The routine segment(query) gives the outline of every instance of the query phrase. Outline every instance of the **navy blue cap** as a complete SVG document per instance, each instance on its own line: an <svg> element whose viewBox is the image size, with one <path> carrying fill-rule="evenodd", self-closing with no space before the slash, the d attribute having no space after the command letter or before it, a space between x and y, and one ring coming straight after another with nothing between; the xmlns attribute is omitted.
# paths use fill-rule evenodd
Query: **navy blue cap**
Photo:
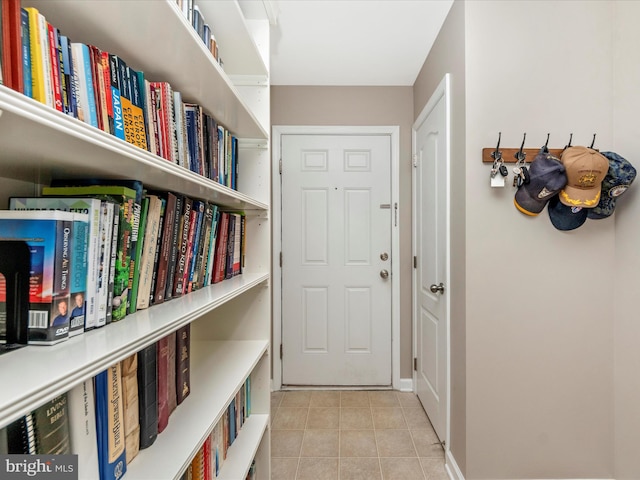
<svg viewBox="0 0 640 480"><path fill-rule="evenodd" d="M602 182L601 195L599 202L596 207L589 210L588 217L591 219L600 219L609 217L614 211L617 198L623 194L627 190L634 180L636 175L636 169L625 159L619 155L613 152L601 152L601 154L609 160L609 168L607 173Z"/></svg>
<svg viewBox="0 0 640 480"><path fill-rule="evenodd" d="M543 147L533 160L529 168L530 182L519 187L515 195L514 204L519 211L527 215L534 216L538 215L544 208L548 201L566 185L567 179L564 167L560 160L549 153L547 149Z"/></svg>
<svg viewBox="0 0 640 480"><path fill-rule="evenodd" d="M548 211L551 222L557 230L566 231L577 229L585 223L588 213L590 209L579 207L571 207L562 203L558 195L556 195L549 200Z"/></svg>

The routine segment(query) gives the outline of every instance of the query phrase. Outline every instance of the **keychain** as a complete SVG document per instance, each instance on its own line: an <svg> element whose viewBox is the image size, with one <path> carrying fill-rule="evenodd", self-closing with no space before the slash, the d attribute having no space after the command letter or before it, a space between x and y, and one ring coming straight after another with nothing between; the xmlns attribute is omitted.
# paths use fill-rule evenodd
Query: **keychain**
<svg viewBox="0 0 640 480"><path fill-rule="evenodd" d="M491 155L494 160L491 171L491 187L505 187L505 178L508 174L508 168L504 165L504 161L502 158L502 153L499 149L501 135L500 131L497 145L495 151Z"/></svg>
<svg viewBox="0 0 640 480"><path fill-rule="evenodd" d="M529 170L526 164L526 152L523 150L526 137L526 132L523 138L522 144L519 151L514 154L514 156L516 159L516 165L513 169L514 175L513 186L519 188L524 184L528 184L530 180Z"/></svg>

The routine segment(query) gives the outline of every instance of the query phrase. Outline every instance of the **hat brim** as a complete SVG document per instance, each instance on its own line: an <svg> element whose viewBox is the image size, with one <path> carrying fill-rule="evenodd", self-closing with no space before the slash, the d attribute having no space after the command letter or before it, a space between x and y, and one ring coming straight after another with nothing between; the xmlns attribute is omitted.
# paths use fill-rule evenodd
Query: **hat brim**
<svg viewBox="0 0 640 480"><path fill-rule="evenodd" d="M550 200L548 208L548 211L551 222L556 229L563 231L570 231L578 228L584 224L588 215L589 209L582 208L579 212L575 213L572 211L572 207L567 206L561 202L558 195Z"/></svg>
<svg viewBox="0 0 640 480"><path fill-rule="evenodd" d="M529 216L537 216L544 208L548 201L548 199L542 200L532 197L528 192L524 186L521 186L516 192L514 199L514 206L522 213Z"/></svg>
<svg viewBox="0 0 640 480"><path fill-rule="evenodd" d="M601 192L601 186L599 185L596 187L588 189L580 189L567 185L560 191L559 196L560 202L567 206L571 207L594 208L597 206L600 200Z"/></svg>

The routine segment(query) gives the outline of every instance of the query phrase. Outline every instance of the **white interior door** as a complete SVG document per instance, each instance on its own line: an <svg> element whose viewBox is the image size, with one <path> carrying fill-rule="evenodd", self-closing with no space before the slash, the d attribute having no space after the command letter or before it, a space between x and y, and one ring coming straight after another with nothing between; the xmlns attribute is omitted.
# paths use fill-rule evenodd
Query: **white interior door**
<svg viewBox="0 0 640 480"><path fill-rule="evenodd" d="M391 140L389 135L282 135L281 140L282 172L281 180L282 212L282 336L283 354L282 365L283 385L391 385L391 158Z"/></svg>
<svg viewBox="0 0 640 480"><path fill-rule="evenodd" d="M445 441L448 406L448 236L448 141L447 99L443 82L425 108L414 127L415 180L414 199L414 246L417 257L414 287L414 318L417 362L416 381L417 394L441 441Z"/></svg>

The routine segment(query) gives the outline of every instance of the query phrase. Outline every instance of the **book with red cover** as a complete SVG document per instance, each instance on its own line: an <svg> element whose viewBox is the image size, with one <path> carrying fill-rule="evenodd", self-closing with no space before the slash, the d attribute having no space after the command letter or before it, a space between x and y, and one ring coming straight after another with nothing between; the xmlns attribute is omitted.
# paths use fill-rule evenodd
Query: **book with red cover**
<svg viewBox="0 0 640 480"><path fill-rule="evenodd" d="M50 52L50 56L49 57L51 65L51 79L53 94L54 108L59 111L63 112L63 106L60 73L60 68L58 50L58 42L56 29L49 23L47 24L48 34L48 44Z"/></svg>
<svg viewBox="0 0 640 480"><path fill-rule="evenodd" d="M176 409L177 405L176 382L176 339L177 335L175 331L168 335L168 352L167 375L167 387L168 409L169 416Z"/></svg>
<svg viewBox="0 0 640 480"><path fill-rule="evenodd" d="M215 258L214 264L213 283L217 283L225 279L225 271L227 251L228 232L229 214L225 212L221 212L216 241Z"/></svg>
<svg viewBox="0 0 640 480"><path fill-rule="evenodd" d="M181 404L190 392L190 324L188 324L177 330L176 341L176 383L177 405Z"/></svg>
<svg viewBox="0 0 640 480"><path fill-rule="evenodd" d="M9 87L19 92L23 93L23 76L22 53L21 24L21 4L20 0L2 0L2 69L3 83Z"/></svg>
<svg viewBox="0 0 640 480"><path fill-rule="evenodd" d="M182 213L179 223L179 236L177 240L177 254L175 264L175 272L173 278L173 297L181 297L185 292L184 278L187 267L186 263L188 259L188 253L189 233L191 225L192 211L193 202L189 197L184 197Z"/></svg>
<svg viewBox="0 0 640 480"><path fill-rule="evenodd" d="M157 342L157 385L158 391L157 395L158 413L158 433L162 433L168 424L169 418L169 398L168 390L169 386L168 382L169 368L169 337L164 337Z"/></svg>
<svg viewBox="0 0 640 480"><path fill-rule="evenodd" d="M158 260L158 264L156 270L155 283L153 289L153 299L152 304L158 304L164 302L167 280L168 264L171 250L172 240L173 225L175 221L176 197L173 193L167 191L166 198L166 203L161 235L161 243L159 247Z"/></svg>

